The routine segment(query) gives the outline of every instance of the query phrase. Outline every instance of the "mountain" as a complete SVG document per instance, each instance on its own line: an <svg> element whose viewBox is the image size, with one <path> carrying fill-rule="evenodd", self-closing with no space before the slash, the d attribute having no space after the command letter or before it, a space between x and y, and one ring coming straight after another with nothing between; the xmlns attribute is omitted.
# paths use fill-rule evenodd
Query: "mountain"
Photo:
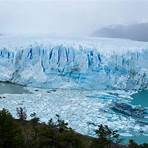
<svg viewBox="0 0 148 148"><path fill-rule="evenodd" d="M132 39L130 40L143 41L148 42L148 23L138 23L140 24L126 25L117 25L107 26L98 30L93 33L94 36L101 37L117 38Z"/></svg>

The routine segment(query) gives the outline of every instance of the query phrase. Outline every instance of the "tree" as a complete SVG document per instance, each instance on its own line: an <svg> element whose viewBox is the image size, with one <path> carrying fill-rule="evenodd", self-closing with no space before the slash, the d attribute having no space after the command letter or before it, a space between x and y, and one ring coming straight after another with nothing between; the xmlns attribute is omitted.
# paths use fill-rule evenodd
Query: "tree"
<svg viewBox="0 0 148 148"><path fill-rule="evenodd" d="M119 135L117 130L113 130L109 129L107 125L103 126L102 124L100 125L99 125L97 130L96 131L95 130L96 134L100 140L105 141L111 141L117 143L119 143L120 142Z"/></svg>
<svg viewBox="0 0 148 148"><path fill-rule="evenodd" d="M0 148L12 148L10 147L17 148L21 148L19 147L23 148L24 147L24 143L23 136L21 130L19 126L13 118L12 116L7 110L3 109L4 110L0 111Z"/></svg>
<svg viewBox="0 0 148 148"><path fill-rule="evenodd" d="M17 113L17 117L21 120L22 120L22 121L27 119L26 109L21 107L16 109Z"/></svg>
<svg viewBox="0 0 148 148"><path fill-rule="evenodd" d="M140 147L137 143L132 140L129 140L128 147L131 148L140 148Z"/></svg>
<svg viewBox="0 0 148 148"><path fill-rule="evenodd" d="M33 119L30 120L34 125L38 123L40 120L41 119L37 117L35 112L33 113L29 116Z"/></svg>
<svg viewBox="0 0 148 148"><path fill-rule="evenodd" d="M119 134L116 132L118 132L117 130L113 130L109 129L107 125L104 125L104 127L101 123L101 125L98 125L98 129L96 131L95 129L96 136L97 134L98 139L95 139L92 144L92 148L98 147L101 148L107 147L105 146L112 147L110 146L114 143L119 143L121 139L119 139Z"/></svg>
<svg viewBox="0 0 148 148"><path fill-rule="evenodd" d="M62 132L68 130L69 130L68 125L68 123L61 119L59 115L56 114L57 120L57 127L61 133Z"/></svg>

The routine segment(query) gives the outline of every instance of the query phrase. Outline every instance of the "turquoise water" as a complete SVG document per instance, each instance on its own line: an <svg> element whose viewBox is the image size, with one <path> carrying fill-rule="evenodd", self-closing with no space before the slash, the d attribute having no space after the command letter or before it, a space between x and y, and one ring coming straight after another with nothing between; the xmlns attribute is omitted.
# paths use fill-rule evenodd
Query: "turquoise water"
<svg viewBox="0 0 148 148"><path fill-rule="evenodd" d="M122 137L123 139L123 143L126 144L128 143L130 139L134 140L135 142L139 144L148 143L148 136L140 135L136 136L128 137Z"/></svg>
<svg viewBox="0 0 148 148"><path fill-rule="evenodd" d="M26 90L24 86L23 88L23 86L10 83L6 83L0 82L0 94L19 94L30 93L27 89Z"/></svg>
<svg viewBox="0 0 148 148"><path fill-rule="evenodd" d="M133 95L132 94L133 100L132 99L131 104L136 105L141 105L143 107L148 107L148 90L144 90L146 91L142 91L137 93ZM130 139L134 139L133 140L140 144L144 143L148 143L148 136L142 135L137 135L139 136L125 137L124 136L124 141L122 142L127 143L128 143L129 138ZM147 121L148 123L148 120L146 120Z"/></svg>
<svg viewBox="0 0 148 148"><path fill-rule="evenodd" d="M131 96L134 98L131 102L133 105L141 105L143 107L148 107L148 90L144 90L146 91L142 91L137 93Z"/></svg>

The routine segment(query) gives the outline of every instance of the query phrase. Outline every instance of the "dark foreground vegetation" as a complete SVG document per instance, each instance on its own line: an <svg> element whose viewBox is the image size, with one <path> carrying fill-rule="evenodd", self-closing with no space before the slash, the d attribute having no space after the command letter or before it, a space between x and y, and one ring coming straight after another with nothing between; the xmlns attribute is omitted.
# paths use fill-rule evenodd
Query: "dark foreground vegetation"
<svg viewBox="0 0 148 148"><path fill-rule="evenodd" d="M4 109L0 111L0 148L148 148L148 144L139 145L135 143L135 142L131 140L127 146L119 144L121 140L119 134L115 131L112 130L108 128L108 126L99 125L97 130L95 131L98 138L94 138L87 136L82 135L72 130L65 121L61 119L59 115L56 115L57 120L54 123L52 119L49 120L48 124L42 123L39 120L39 118L37 118L35 113L31 114L31 118L30 121L26 120L27 116L25 111L21 108L17 108L17 115L19 119L14 119L10 113L6 110Z"/></svg>

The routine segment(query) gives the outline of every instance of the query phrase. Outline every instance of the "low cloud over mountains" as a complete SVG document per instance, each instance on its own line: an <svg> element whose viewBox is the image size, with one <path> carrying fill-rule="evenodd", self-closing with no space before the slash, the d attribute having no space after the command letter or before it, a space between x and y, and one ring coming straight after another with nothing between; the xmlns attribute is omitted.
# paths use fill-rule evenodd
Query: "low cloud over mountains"
<svg viewBox="0 0 148 148"><path fill-rule="evenodd" d="M101 37L118 38L122 38L135 40L140 41L148 41L148 23L138 23L140 24L126 25L117 25L107 26L94 32L93 35L94 36Z"/></svg>

